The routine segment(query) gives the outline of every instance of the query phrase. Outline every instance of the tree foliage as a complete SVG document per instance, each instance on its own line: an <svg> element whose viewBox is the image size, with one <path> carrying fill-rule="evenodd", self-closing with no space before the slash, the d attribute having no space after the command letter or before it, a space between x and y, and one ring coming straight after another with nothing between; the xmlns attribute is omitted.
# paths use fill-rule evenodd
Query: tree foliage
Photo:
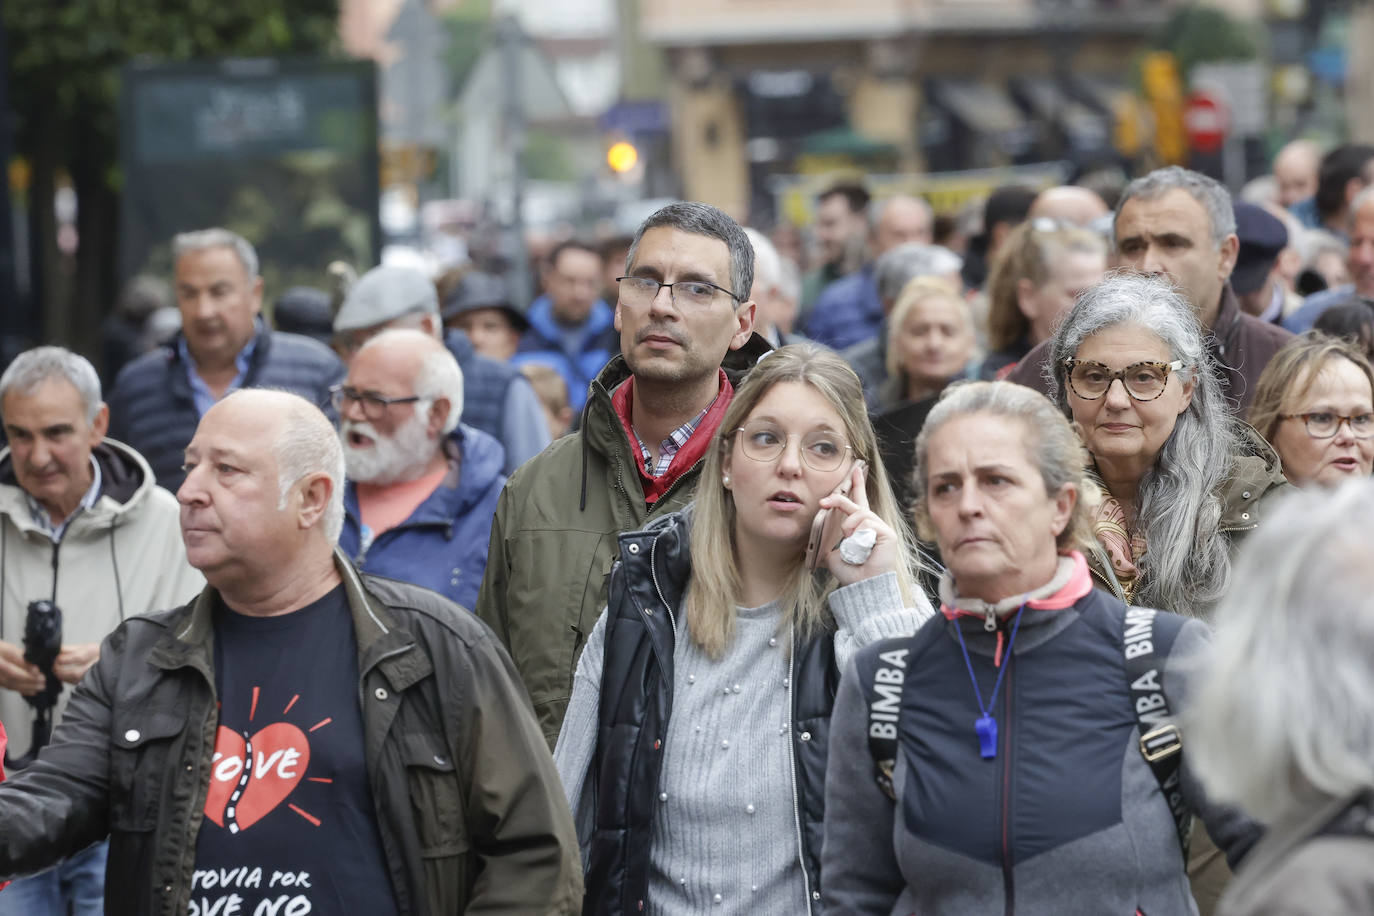
<svg viewBox="0 0 1374 916"><path fill-rule="evenodd" d="M1159 49L1171 51L1177 60L1180 72L1186 78L1195 64L1204 62L1254 60L1259 54L1259 45L1254 30L1218 7L1201 4L1194 4L1179 8L1165 24L1156 42Z"/></svg>
<svg viewBox="0 0 1374 916"><path fill-rule="evenodd" d="M19 118L18 146L21 153L29 152L39 120L59 129L58 142L90 141L91 130L107 143L112 160L120 66L135 60L182 61L219 56L251 57L314 53L331 50L337 42L338 0L118 0L6 0L0 6L7 35L12 103Z"/></svg>

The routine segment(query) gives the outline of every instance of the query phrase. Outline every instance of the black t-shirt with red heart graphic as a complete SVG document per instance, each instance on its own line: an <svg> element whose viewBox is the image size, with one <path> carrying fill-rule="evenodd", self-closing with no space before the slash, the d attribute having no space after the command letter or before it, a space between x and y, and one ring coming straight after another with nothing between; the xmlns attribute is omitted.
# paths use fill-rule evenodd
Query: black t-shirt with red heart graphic
<svg viewBox="0 0 1374 916"><path fill-rule="evenodd" d="M365 761L356 646L350 611L342 585L315 602L290 614L267 618L247 617L220 606L214 616L214 666L220 716L204 819L199 833L189 916L298 916L366 913L391 916L397 912L381 846Z"/></svg>

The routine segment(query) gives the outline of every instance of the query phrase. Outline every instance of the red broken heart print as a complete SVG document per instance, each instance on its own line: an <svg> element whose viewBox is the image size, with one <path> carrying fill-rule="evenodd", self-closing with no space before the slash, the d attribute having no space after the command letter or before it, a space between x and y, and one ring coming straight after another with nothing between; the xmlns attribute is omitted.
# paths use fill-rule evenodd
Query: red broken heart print
<svg viewBox="0 0 1374 916"><path fill-rule="evenodd" d="M236 823L240 830L249 828L286 800L304 776L309 763L310 753L307 736L292 723L276 722L263 728L245 742L243 736L222 725L218 729L205 815L217 825L223 827L230 822ZM249 743L251 747L251 761L245 760ZM227 814L232 802L234 813L232 817ZM249 767L246 785L244 781L245 767ZM236 802L233 795L242 787Z"/></svg>

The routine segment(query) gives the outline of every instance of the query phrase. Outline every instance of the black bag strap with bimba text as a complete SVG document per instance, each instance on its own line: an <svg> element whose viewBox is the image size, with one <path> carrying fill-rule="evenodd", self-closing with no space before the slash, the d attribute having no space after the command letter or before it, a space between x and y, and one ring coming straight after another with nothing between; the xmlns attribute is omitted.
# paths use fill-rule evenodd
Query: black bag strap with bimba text
<svg viewBox="0 0 1374 916"><path fill-rule="evenodd" d="M1123 622L1122 647L1124 669L1131 705L1139 730L1139 749L1160 787L1173 818L1183 856L1187 858L1193 818L1183 794L1181 784L1182 745L1180 732L1172 720L1173 713L1162 687L1164 666L1186 618L1145 608L1127 607ZM897 737L911 642L893 644L873 658L871 671L859 670L867 708L867 740L877 784L889 798L895 800L893 776L897 754Z"/></svg>

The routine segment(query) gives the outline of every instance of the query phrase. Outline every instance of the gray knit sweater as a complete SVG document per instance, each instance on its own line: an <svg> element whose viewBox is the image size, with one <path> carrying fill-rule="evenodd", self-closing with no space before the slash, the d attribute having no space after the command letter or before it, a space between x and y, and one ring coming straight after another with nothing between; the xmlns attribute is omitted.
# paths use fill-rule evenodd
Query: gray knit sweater
<svg viewBox="0 0 1374 916"><path fill-rule="evenodd" d="M734 639L721 659L712 660L681 630L674 648L674 704L666 735L659 798L653 836L647 912L660 916L731 913L788 916L807 913L795 824L789 758L787 633L781 630L782 609L777 601L754 609L739 609ZM595 746L606 618L603 611L579 660L572 696L554 754L584 846L590 834L593 810L592 785L587 777ZM873 641L911 633L934 612L922 594L916 609L903 609L895 575L887 574L834 591L829 602L837 624L835 647L841 670L856 650Z"/></svg>

